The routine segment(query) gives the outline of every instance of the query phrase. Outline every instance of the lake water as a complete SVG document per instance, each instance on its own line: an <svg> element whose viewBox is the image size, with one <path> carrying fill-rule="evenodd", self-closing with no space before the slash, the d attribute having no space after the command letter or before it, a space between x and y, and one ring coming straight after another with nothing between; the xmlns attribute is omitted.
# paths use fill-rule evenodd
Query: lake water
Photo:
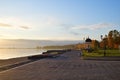
<svg viewBox="0 0 120 80"><path fill-rule="evenodd" d="M42 52L48 51L44 49L0 49L0 59L10 59L11 58L22 57L31 55L42 54Z"/></svg>

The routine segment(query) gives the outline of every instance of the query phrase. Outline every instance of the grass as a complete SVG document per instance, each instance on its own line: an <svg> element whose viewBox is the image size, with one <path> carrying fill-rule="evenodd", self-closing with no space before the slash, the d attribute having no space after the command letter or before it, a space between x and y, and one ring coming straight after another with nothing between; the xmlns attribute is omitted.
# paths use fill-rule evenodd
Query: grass
<svg viewBox="0 0 120 80"><path fill-rule="evenodd" d="M98 51L94 51L91 53L83 52L83 59L86 60L98 60L111 61L120 61L120 50L106 50L106 56L104 56L104 50L96 50Z"/></svg>
<svg viewBox="0 0 120 80"><path fill-rule="evenodd" d="M83 52L83 56L86 57L100 57L104 56L104 50L97 50L99 51L95 51L91 53ZM120 50L106 50L106 56L120 56Z"/></svg>
<svg viewBox="0 0 120 80"><path fill-rule="evenodd" d="M105 55L98 53L92 53L94 52L90 53L84 52L86 53L83 53L84 58L85 57L89 56L90 57L101 57Z"/></svg>

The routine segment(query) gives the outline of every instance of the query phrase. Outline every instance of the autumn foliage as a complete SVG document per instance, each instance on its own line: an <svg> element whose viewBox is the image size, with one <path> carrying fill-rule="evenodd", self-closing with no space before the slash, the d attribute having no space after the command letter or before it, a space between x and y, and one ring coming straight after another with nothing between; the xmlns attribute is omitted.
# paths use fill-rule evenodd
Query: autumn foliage
<svg viewBox="0 0 120 80"><path fill-rule="evenodd" d="M101 37L102 41L100 43L100 47L102 48L106 46L106 48L113 49L118 49L120 45L120 32L116 30L112 30L110 31L109 31L108 35L104 35L106 36L102 38L102 35Z"/></svg>
<svg viewBox="0 0 120 80"><path fill-rule="evenodd" d="M116 49L120 48L120 32L116 30L112 30L110 31L109 31L108 35L105 35L104 38L102 34L101 37L101 41L100 42L96 40L92 40L92 41L89 45L91 48L95 50L100 48L105 49ZM86 43L80 43L82 44L77 44L76 47L78 49L85 49L86 48L88 44Z"/></svg>

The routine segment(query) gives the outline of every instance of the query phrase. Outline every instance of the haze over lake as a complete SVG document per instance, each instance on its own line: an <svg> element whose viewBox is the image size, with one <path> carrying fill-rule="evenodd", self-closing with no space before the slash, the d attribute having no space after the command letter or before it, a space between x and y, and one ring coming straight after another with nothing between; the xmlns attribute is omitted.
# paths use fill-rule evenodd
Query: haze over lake
<svg viewBox="0 0 120 80"><path fill-rule="evenodd" d="M73 40L69 41L71 40L62 41L58 40L60 41L48 40L27 40L19 39L15 40L13 39L11 40L0 40L0 48L36 48L38 46L42 47L45 46L57 45L60 46L58 45L63 45L76 44L81 42L83 42L78 40L76 41L71 41Z"/></svg>
<svg viewBox="0 0 120 80"><path fill-rule="evenodd" d="M55 45L60 46L58 45L63 45L76 44L82 41L59 41L45 40L27 40L19 39L15 40L13 39L11 40L0 40L0 59L7 59L11 58L22 57L32 55L41 54L43 52L48 51L45 49L36 49L37 46L41 47Z"/></svg>

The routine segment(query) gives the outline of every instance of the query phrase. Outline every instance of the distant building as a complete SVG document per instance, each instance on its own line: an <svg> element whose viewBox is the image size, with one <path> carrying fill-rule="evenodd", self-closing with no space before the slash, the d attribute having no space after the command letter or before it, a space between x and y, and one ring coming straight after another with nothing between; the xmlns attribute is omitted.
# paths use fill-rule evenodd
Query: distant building
<svg viewBox="0 0 120 80"><path fill-rule="evenodd" d="M86 38L85 42L81 43L79 43L76 45L76 49L90 49L92 46L92 41L89 37L87 38Z"/></svg>
<svg viewBox="0 0 120 80"><path fill-rule="evenodd" d="M90 49L92 45L92 40L88 37L85 41L86 47L85 45L86 49Z"/></svg>

